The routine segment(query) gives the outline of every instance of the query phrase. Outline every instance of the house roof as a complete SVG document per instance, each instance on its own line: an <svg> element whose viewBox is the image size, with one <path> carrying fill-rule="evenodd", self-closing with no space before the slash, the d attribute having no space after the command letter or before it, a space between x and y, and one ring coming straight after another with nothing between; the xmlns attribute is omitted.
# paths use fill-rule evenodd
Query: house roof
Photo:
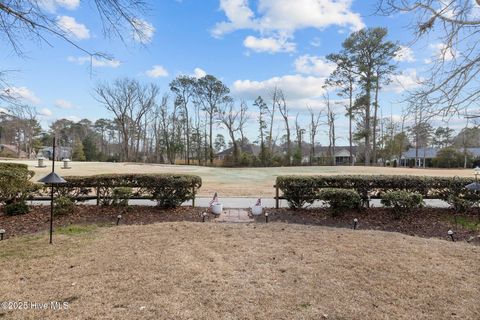
<svg viewBox="0 0 480 320"><path fill-rule="evenodd" d="M419 148L418 151L418 157L421 158L434 158L438 155L437 154L440 149L434 148ZM404 153L403 152L402 157L408 159L415 159L415 148L411 148ZM470 148L466 148L468 153L475 157L480 157L480 147L474 147ZM463 152L463 148L457 148L458 152Z"/></svg>
<svg viewBox="0 0 480 320"><path fill-rule="evenodd" d="M438 150L437 148L418 148L418 157L421 158L434 158L437 156ZM415 159L416 157L416 150L415 148L411 148L402 154L403 159L404 158L409 159Z"/></svg>
<svg viewBox="0 0 480 320"><path fill-rule="evenodd" d="M335 157L349 157L350 155L350 147L348 146L335 146ZM328 156L329 148L328 146L319 146L321 147L316 147L316 156L323 157ZM352 154L356 156L357 150L357 146L352 146Z"/></svg>
<svg viewBox="0 0 480 320"><path fill-rule="evenodd" d="M475 157L480 157L480 147L473 147L471 148L467 148L467 152L474 156Z"/></svg>

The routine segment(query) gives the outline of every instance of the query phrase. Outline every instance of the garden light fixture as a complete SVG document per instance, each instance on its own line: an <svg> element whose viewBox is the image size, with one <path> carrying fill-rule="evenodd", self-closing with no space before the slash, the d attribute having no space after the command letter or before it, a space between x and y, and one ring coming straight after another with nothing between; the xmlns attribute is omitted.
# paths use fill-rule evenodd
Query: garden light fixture
<svg viewBox="0 0 480 320"><path fill-rule="evenodd" d="M117 218L116 225L118 226L122 217L122 216L120 213L118 216L117 214Z"/></svg>
<svg viewBox="0 0 480 320"><path fill-rule="evenodd" d="M357 228L358 223L358 219L356 218L354 218L353 223L353 229L356 230Z"/></svg>
<svg viewBox="0 0 480 320"><path fill-rule="evenodd" d="M4 229L0 229L0 240L3 240L4 238L5 230Z"/></svg>
<svg viewBox="0 0 480 320"><path fill-rule="evenodd" d="M269 213L267 212L265 212L265 222L268 223L269 221Z"/></svg>
<svg viewBox="0 0 480 320"><path fill-rule="evenodd" d="M203 212L202 215L202 222L206 222L205 221L207 215L207 212Z"/></svg>
<svg viewBox="0 0 480 320"><path fill-rule="evenodd" d="M51 199L50 222L50 239L49 241L51 245L53 242L53 222L54 200L54 186L60 184L66 183L66 181L60 176L55 173L55 150L56 140L54 136L53 139L53 143L52 172L38 181L47 185L51 185Z"/></svg>
<svg viewBox="0 0 480 320"><path fill-rule="evenodd" d="M454 242L455 242L454 236L454 232L452 230L448 230L447 234L451 237L453 243Z"/></svg>

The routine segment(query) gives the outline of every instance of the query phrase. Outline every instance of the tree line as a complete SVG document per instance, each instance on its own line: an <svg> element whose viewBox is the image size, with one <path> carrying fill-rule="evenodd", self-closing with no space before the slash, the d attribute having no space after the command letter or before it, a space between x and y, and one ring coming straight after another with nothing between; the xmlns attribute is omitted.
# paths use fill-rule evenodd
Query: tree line
<svg viewBox="0 0 480 320"><path fill-rule="evenodd" d="M124 78L108 83L100 83L94 87L94 99L111 114L111 119L100 119L94 122L86 119L76 122L64 118L51 123L50 133L41 133L35 109L30 106L11 104L2 115L0 126L0 142L13 144L28 154L48 142L55 133L60 145L72 147L74 160L123 161L143 161L174 164L180 158L187 164L212 165L216 154L230 146L232 151L226 155L224 162L229 165L257 165L261 166L282 165L319 164L318 150L319 146L318 139L324 127L328 141L325 164L334 164L338 135L338 117L343 114L348 120L349 163L353 165L355 159L367 165L395 158L400 159L403 152L409 147L421 148L431 146L447 146L453 143L453 130L447 127L433 128L429 117L418 104L413 113L410 108L399 118L383 116L380 100L380 93L391 81L396 69L394 58L398 53L399 45L387 39L388 31L384 28L367 28L350 34L343 43L340 52L330 54L325 58L336 67L324 83L323 108L319 110L308 108L307 126L299 113L294 114L283 89L277 86L255 99L250 107L246 101L233 98L227 85L212 75L197 78L182 74L169 83L169 92L162 92L156 83L142 84L137 79ZM250 143L252 130L247 128L253 121L257 124L256 135ZM220 127L229 135L227 139L217 131ZM466 148L470 144L464 136L462 145ZM258 152L245 152L253 146L258 148ZM341 99L332 99L332 94Z"/></svg>

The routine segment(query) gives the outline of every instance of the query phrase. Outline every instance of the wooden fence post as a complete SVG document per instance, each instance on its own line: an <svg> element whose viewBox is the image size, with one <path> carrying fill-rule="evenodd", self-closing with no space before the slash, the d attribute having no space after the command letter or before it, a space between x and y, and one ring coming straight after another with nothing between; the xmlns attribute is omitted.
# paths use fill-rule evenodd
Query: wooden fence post
<svg viewBox="0 0 480 320"><path fill-rule="evenodd" d="M99 206L100 202L99 189L98 185L96 188L96 205Z"/></svg>
<svg viewBox="0 0 480 320"><path fill-rule="evenodd" d="M279 209L279 189L277 185L274 185L275 189L275 208L278 209Z"/></svg>
<svg viewBox="0 0 480 320"><path fill-rule="evenodd" d="M193 196L192 203L192 207L195 208L195 200L196 196L195 191L195 186L192 187Z"/></svg>

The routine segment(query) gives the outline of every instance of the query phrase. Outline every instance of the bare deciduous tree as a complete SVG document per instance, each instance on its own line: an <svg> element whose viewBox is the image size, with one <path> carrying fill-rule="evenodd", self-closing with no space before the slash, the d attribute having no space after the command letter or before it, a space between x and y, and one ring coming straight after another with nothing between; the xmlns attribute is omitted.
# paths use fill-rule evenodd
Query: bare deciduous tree
<svg viewBox="0 0 480 320"><path fill-rule="evenodd" d="M205 111L208 116L208 126L209 130L208 141L208 158L211 164L213 164L214 153L213 142L213 127L218 111L220 105L231 101L231 97L228 95L230 91L228 87L212 75L207 75L197 80L197 84L195 90L195 97L198 103L202 106L202 110Z"/></svg>
<svg viewBox="0 0 480 320"><path fill-rule="evenodd" d="M122 158L127 161L132 160L131 153L134 134L138 133L142 126L142 121L147 113L155 106L155 102L159 92L158 86L152 84L149 86L143 86L136 80L125 78L123 79L117 79L112 85L106 84L100 84L94 89L95 93L95 99L106 107L107 110L113 113L122 135ZM134 143L138 143L137 139Z"/></svg>
<svg viewBox="0 0 480 320"><path fill-rule="evenodd" d="M228 131L233 147L233 161L235 165L239 162L240 150L236 136L235 137L236 132L240 132L243 128L247 120L246 115L247 109L247 105L243 100L240 104L240 109L235 109L233 101L228 101L222 105L219 111L218 115L220 120L225 127Z"/></svg>
<svg viewBox="0 0 480 320"><path fill-rule="evenodd" d="M308 107L310 117L309 130L309 134L311 147L309 160L309 164L311 165L313 164L313 160L315 156L315 139L318 132L321 121L321 112L317 112L315 115L315 113L311 107Z"/></svg>
<svg viewBox="0 0 480 320"><path fill-rule="evenodd" d="M385 15L401 14L405 17L408 12L413 21L410 25L414 34L413 43L423 39L432 44L437 51L430 64L430 75L421 82L422 87L412 92L412 99L419 101L425 101L425 106L432 113L448 118L455 114L461 114L465 108L475 107L480 97L480 84L479 80L480 66L480 43L477 38L480 31L480 20L477 15L480 7L479 1L463 0L378 0L378 12Z"/></svg>
<svg viewBox="0 0 480 320"><path fill-rule="evenodd" d="M26 40L35 40L51 45L49 39L52 36L58 37L82 51L92 56L98 55L103 56L107 56L98 53L92 52L86 49L73 40L68 30L62 27L58 20L58 15L49 10L45 1L31 0L17 0L13 1L0 1L0 35L17 55L23 55L22 42ZM90 2L96 10L103 25L104 34L108 36L115 36L123 39L126 34L133 34L137 39L142 40L147 36L148 31L145 24L141 18L146 9L145 2L141 0L91 0Z"/></svg>
<svg viewBox="0 0 480 320"><path fill-rule="evenodd" d="M286 139L287 149L285 157L285 162L288 166L289 165L291 164L292 152L291 137L291 133L289 123L288 107L286 101L286 99L284 95L282 90L276 88L275 91L275 98L276 104L281 115L284 121L285 128L286 134Z"/></svg>

